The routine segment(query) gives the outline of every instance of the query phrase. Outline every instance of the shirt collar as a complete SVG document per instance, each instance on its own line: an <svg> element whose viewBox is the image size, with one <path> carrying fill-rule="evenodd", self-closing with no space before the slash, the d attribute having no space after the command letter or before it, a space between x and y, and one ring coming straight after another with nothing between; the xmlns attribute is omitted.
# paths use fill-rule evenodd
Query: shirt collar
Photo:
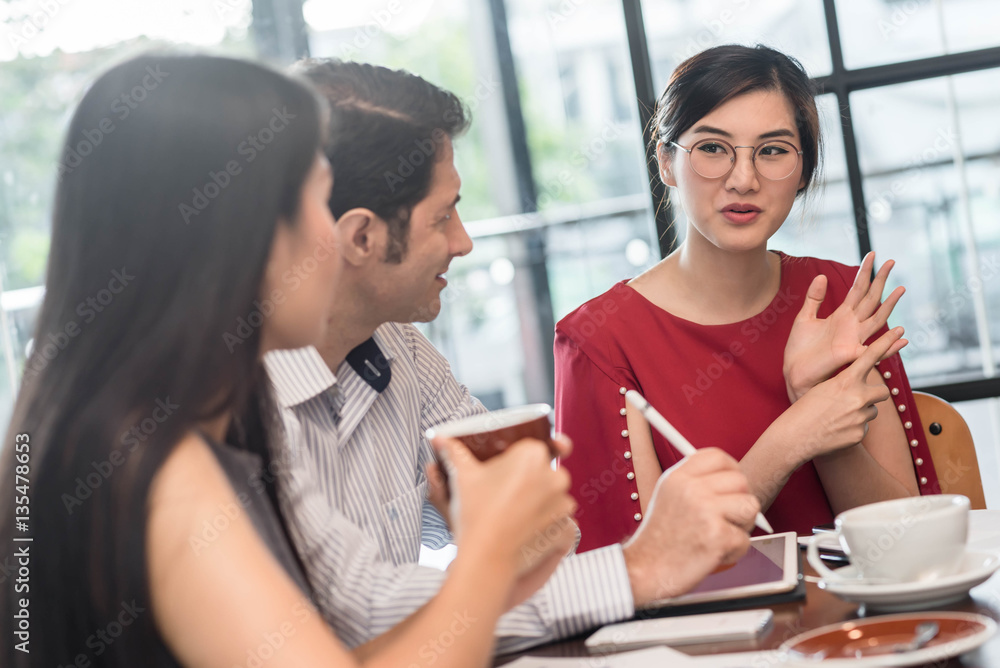
<svg viewBox="0 0 1000 668"><path fill-rule="evenodd" d="M289 350L273 350L264 355L264 363L275 390L276 399L281 407L289 408L305 402L321 394L337 384L337 378L313 346Z"/></svg>

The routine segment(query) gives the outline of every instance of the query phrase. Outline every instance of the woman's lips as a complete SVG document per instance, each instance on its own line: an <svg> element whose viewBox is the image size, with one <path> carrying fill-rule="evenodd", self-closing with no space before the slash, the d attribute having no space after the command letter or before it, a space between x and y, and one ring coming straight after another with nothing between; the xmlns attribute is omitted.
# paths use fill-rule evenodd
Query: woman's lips
<svg viewBox="0 0 1000 668"><path fill-rule="evenodd" d="M731 222L735 224L747 224L753 221L760 215L760 211L753 210L742 212L744 211L727 210L722 212L724 216Z"/></svg>
<svg viewBox="0 0 1000 668"><path fill-rule="evenodd" d="M725 206L721 213L732 223L741 225L751 223L761 212L758 206L747 204L738 203Z"/></svg>

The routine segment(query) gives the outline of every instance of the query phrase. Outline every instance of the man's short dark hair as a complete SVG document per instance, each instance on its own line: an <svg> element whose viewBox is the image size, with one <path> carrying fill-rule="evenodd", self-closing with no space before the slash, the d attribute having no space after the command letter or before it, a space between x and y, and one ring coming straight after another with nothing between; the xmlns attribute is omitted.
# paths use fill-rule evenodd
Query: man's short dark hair
<svg viewBox="0 0 1000 668"><path fill-rule="evenodd" d="M331 113L326 153L333 170L334 182L329 204L335 219L354 208L368 208L387 222L390 241L385 261L400 262L405 254L412 208L429 194L434 163L440 158L442 144L467 130L470 118L466 108L457 96L411 73L368 64L328 59L306 59L296 64L295 70L312 82L329 102Z"/></svg>

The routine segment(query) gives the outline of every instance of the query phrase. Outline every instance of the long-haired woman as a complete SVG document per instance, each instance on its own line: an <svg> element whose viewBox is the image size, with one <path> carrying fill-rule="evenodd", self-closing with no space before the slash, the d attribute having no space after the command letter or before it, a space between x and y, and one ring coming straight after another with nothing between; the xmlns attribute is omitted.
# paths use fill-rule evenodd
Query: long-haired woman
<svg viewBox="0 0 1000 668"><path fill-rule="evenodd" d="M19 584L8 578L0 598L4 630L0 644L3 665L145 666L356 665L310 605L309 591L267 488L265 466L274 413L259 362L264 351L309 345L321 338L337 284L338 264L328 252L333 222L327 203L333 177L322 153L323 104L306 85L259 65L225 58L149 54L113 67L88 89L69 126L56 198L46 289L31 354L3 451L0 541L24 575ZM445 655L432 657L438 665L477 665L488 661L497 615L554 567L573 535L560 522L573 509L566 478L548 469L543 445L527 444L484 466L472 461L456 443L448 443L460 505L459 556L441 593L367 657L366 664L400 666L426 662L421 646L447 629L456 611L476 620ZM552 540L526 560L519 549L547 531Z"/></svg>

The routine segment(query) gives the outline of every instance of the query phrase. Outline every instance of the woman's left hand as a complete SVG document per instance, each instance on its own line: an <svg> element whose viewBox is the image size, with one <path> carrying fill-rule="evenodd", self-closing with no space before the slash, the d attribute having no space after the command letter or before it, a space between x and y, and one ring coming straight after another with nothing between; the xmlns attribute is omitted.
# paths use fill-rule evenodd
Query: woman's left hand
<svg viewBox="0 0 1000 668"><path fill-rule="evenodd" d="M894 262L890 260L882 266L872 282L869 278L874 264L874 253L869 253L863 260L853 284L844 301L828 318L817 318L818 311L826 295L827 279L823 274L814 278L809 288L802 308L796 317L785 348L783 368L789 398L793 403L811 388L832 376L838 369L855 361L866 349L866 341L885 325L892 310L905 291L904 287L897 287L879 307L881 295ZM895 355L902 346L898 341L882 359Z"/></svg>

